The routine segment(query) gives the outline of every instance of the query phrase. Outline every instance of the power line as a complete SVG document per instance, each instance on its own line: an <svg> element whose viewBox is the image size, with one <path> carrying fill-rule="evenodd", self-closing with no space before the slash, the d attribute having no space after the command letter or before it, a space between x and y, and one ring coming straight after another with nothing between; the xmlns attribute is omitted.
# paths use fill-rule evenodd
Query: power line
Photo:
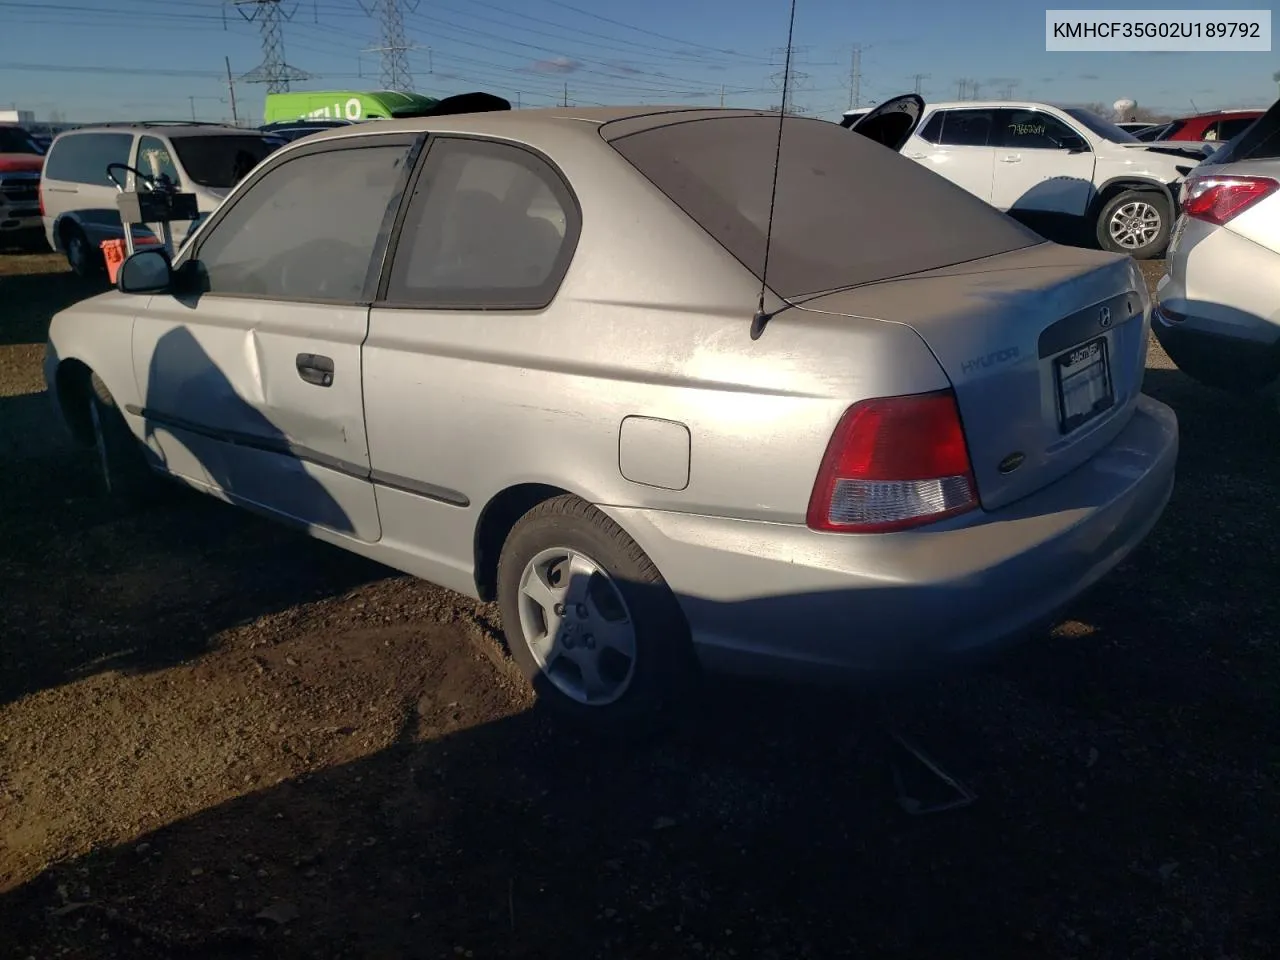
<svg viewBox="0 0 1280 960"><path fill-rule="evenodd" d="M259 24L262 39L263 59L259 66L240 78L245 82L266 84L268 93L288 92L290 82L311 79L308 74L288 64L285 59L282 22L291 18L296 10L296 5L286 13L282 7L282 0L231 0L232 4L245 20ZM251 9L252 13L246 13L246 9Z"/></svg>
<svg viewBox="0 0 1280 960"><path fill-rule="evenodd" d="M382 65L381 82L384 89L401 92L412 92L413 86L407 55L414 46L406 42L404 26L404 9L413 12L418 7L418 0L375 0L368 6L361 0L361 5L370 16L375 16L379 19L381 28L381 46L369 48L366 52L380 53Z"/></svg>

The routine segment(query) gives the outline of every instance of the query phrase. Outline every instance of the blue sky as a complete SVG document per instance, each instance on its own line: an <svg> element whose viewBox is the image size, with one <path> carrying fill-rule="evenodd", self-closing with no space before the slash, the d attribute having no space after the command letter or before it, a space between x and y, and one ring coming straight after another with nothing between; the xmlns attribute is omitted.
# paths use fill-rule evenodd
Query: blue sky
<svg viewBox="0 0 1280 960"><path fill-rule="evenodd" d="M788 11L787 0L421 0L403 0L406 38L418 45L409 58L417 91L438 95L482 89L532 107L567 99L574 104L721 102L731 106L776 106ZM796 24L795 104L816 115L835 119L850 103L851 47L861 44L861 103L913 89L918 72L926 100L955 99L959 78L975 79L986 97L1013 83L1014 98L1078 103L1133 98L1142 106L1182 113L1231 106L1267 106L1275 99L1279 56L1268 53L1206 54L1045 53L1043 5L1021 0L875 3L799 0ZM137 118L220 119L230 116L224 56L236 77L253 69L263 57L259 29L221 0L0 0L0 106L35 110L43 120L55 111L68 121ZM374 89L380 86L380 58L366 50L378 43L378 26L356 0L285 0L284 47L288 63L314 76L292 89ZM238 81L236 91L241 119L260 117L265 87ZM1198 1L1194 8L1239 9L1247 3ZM1128 2L1126 9L1168 9L1163 5Z"/></svg>

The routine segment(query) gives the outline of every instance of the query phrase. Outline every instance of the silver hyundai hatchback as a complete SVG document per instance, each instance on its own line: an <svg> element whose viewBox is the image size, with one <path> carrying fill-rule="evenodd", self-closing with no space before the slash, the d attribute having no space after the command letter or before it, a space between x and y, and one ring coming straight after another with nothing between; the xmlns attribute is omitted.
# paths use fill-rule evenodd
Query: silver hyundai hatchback
<svg viewBox="0 0 1280 960"><path fill-rule="evenodd" d="M896 151L920 117L910 96L871 111L850 133L838 124L753 110L660 108L517 110L379 123L319 133L278 150L243 181L170 262L161 250L141 250L122 266L116 289L57 314L51 325L45 374L73 435L98 448L113 492L139 491L156 471L233 503L300 524L314 536L473 597L497 600L511 653L549 704L607 723L647 717L684 696L697 667L812 680L867 677L946 664L1028 634L1133 551L1160 517L1172 487L1179 438L1174 413L1142 392L1151 303L1138 268L1128 257L1056 246Z"/></svg>

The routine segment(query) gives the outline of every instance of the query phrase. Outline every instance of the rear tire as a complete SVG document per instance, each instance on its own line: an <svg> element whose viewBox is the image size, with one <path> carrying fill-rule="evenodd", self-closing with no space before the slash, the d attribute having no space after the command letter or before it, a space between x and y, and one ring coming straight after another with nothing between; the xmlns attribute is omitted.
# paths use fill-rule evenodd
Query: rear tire
<svg viewBox="0 0 1280 960"><path fill-rule="evenodd" d="M1154 191L1140 190L1125 190L1103 203L1095 224L1097 242L1102 250L1125 254L1139 260L1151 259L1162 255L1168 244L1172 229L1172 215L1168 203L1162 195Z"/></svg>
<svg viewBox="0 0 1280 960"><path fill-rule="evenodd" d="M674 594L641 548L607 516L578 497L562 495L536 505L514 525L504 544L498 564L497 597L510 655L533 686L541 704L572 721L585 733L647 733L672 721L683 707L696 672L685 619Z"/></svg>
<svg viewBox="0 0 1280 960"><path fill-rule="evenodd" d="M154 502L165 490L162 479L149 466L142 445L129 428L103 381L95 373L90 375L89 412L103 486L108 497L123 504L138 505Z"/></svg>

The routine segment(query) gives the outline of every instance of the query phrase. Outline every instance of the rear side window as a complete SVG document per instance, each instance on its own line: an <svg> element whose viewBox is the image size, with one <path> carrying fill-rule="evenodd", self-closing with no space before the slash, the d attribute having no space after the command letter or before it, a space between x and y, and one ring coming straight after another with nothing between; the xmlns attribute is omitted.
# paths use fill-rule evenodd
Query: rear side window
<svg viewBox="0 0 1280 960"><path fill-rule="evenodd" d="M941 111L943 121L937 142L944 145L959 146L989 146L993 141L994 111L977 109L960 109L956 110Z"/></svg>
<svg viewBox="0 0 1280 960"><path fill-rule="evenodd" d="M576 204L559 174L537 155L515 146L482 140L440 138L431 145L423 172L405 217L390 274L386 299L389 303L428 306L539 308L551 302L567 269L577 239L578 217Z"/></svg>
<svg viewBox="0 0 1280 960"><path fill-rule="evenodd" d="M282 143L282 139L258 135L204 135L200 136L170 136L179 162L191 182L204 187L219 189L228 189L237 183Z"/></svg>
<svg viewBox="0 0 1280 960"><path fill-rule="evenodd" d="M53 146L46 160L44 172L45 179L113 187L112 181L105 170L110 163L129 164L134 137L131 133L73 133L58 139ZM123 172L117 171L115 176L124 177Z"/></svg>
<svg viewBox="0 0 1280 960"><path fill-rule="evenodd" d="M1042 243L1041 237L921 164L827 121L791 117L784 121L767 283L782 298L817 293L960 263ZM779 122L768 116L733 116L675 122L613 139L612 146L760 279L762 271Z"/></svg>
<svg viewBox="0 0 1280 960"><path fill-rule="evenodd" d="M293 300L362 302L376 241L390 203L398 196L409 148L403 145L350 148L300 156L272 169L246 191L202 240L196 255L206 273L209 293Z"/></svg>

